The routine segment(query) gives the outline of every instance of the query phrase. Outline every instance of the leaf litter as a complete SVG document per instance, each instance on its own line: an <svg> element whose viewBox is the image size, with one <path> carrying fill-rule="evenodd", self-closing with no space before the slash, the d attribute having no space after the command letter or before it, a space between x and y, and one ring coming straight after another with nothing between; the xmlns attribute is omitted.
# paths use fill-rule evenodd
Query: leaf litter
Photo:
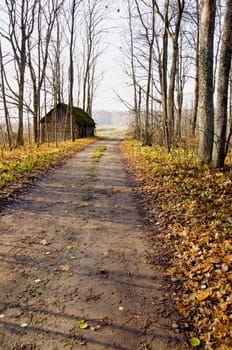
<svg viewBox="0 0 232 350"><path fill-rule="evenodd" d="M139 142L126 140L122 144L121 149L129 168L136 175L138 188L144 196L148 219L153 227L153 239L155 246L159 245L164 253L160 260L164 261L167 266L166 273L171 282L177 310L185 317L184 326L189 335L189 344L193 347L201 347L205 349L227 350L232 348L232 219L231 206L232 184L232 174L230 170L222 172L213 170L206 166L200 166L192 152L174 150L171 154L167 154L164 148L155 146L151 147L142 147Z"/></svg>

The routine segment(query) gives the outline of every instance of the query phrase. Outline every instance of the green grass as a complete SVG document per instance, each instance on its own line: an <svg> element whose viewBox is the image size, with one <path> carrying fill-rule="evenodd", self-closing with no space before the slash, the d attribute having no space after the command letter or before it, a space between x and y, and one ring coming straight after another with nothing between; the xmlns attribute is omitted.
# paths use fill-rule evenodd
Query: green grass
<svg viewBox="0 0 232 350"><path fill-rule="evenodd" d="M99 146L92 156L92 161L96 162L100 161L98 160L100 159L107 148L105 145L100 145L102 146Z"/></svg>
<svg viewBox="0 0 232 350"><path fill-rule="evenodd" d="M65 159L71 156L97 140L97 138L82 138L84 139L79 139L74 142L68 141L64 142L60 142L58 147L54 144L46 145L48 144L43 144L38 148L36 144L26 144L23 146L12 150L6 149L0 156L0 200L3 190L11 193L12 189L8 186L14 184L14 189L17 184L21 188L24 181L26 183L39 174L49 168L60 163Z"/></svg>
<svg viewBox="0 0 232 350"><path fill-rule="evenodd" d="M100 159L104 153L107 148L105 145L100 145L93 154L91 158L92 158L91 162L88 169L88 175L87 173L88 178L92 178L95 177L96 165L97 161L98 163Z"/></svg>

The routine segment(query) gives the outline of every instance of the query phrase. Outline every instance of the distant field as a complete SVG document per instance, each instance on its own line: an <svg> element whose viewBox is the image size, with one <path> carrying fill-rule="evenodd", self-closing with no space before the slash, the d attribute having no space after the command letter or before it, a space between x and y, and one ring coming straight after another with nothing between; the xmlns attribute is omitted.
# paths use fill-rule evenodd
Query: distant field
<svg viewBox="0 0 232 350"><path fill-rule="evenodd" d="M114 135L120 135L124 134L128 132L128 128L127 126L121 127L114 127L104 126L100 126L96 128L96 136Z"/></svg>

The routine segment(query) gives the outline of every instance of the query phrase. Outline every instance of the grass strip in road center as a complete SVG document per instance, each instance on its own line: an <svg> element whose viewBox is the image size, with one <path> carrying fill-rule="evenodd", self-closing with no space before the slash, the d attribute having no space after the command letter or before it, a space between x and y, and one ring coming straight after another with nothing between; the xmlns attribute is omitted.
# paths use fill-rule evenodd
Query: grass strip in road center
<svg viewBox="0 0 232 350"><path fill-rule="evenodd" d="M102 156L105 151L106 151L107 147L104 145L100 145L96 150L92 156L92 162L98 162L99 160Z"/></svg>
<svg viewBox="0 0 232 350"><path fill-rule="evenodd" d="M96 163L98 163L100 159L106 150L108 148L104 145L100 145L93 154L91 158L91 162L88 170L88 174L87 175L88 179L93 178L95 175L96 167Z"/></svg>

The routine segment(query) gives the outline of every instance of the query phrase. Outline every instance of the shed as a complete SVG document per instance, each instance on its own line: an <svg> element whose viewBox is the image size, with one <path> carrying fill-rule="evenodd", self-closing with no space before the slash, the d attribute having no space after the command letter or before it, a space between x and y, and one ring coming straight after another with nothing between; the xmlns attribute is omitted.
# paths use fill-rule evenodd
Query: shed
<svg viewBox="0 0 232 350"><path fill-rule="evenodd" d="M44 116L41 120L41 136L42 142L54 142L55 140L60 141L71 139L70 120L71 120L69 106L63 103L59 103ZM94 136L96 124L92 117L82 109L78 107L72 107L72 113L73 133L75 139L79 138L88 137Z"/></svg>

